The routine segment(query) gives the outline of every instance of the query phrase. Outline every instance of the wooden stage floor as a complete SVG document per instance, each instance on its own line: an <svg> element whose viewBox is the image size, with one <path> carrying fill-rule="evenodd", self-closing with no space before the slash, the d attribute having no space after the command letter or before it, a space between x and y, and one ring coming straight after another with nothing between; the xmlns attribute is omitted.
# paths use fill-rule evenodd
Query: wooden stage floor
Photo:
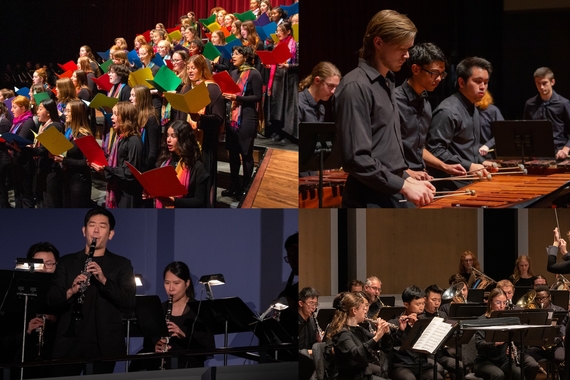
<svg viewBox="0 0 570 380"><path fill-rule="evenodd" d="M241 205L241 208L298 208L298 152L271 148L268 148L258 169L254 179L246 196Z"/></svg>

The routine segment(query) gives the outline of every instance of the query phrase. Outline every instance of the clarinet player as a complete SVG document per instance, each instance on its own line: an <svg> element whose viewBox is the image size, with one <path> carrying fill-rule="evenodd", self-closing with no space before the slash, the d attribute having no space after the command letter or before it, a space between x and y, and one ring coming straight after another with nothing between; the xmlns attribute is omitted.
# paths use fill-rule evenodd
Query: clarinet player
<svg viewBox="0 0 570 380"><path fill-rule="evenodd" d="M126 350L122 320L122 314L129 311L134 307L135 297L135 286L133 270L130 260L106 250L107 244L114 236L115 219L112 213L105 209L97 208L88 211L84 219L83 234L85 238L85 247L78 252L63 256L58 263L48 295L48 304L57 309L60 319L57 330L52 357L68 359L95 359L124 354ZM83 363L54 367L54 375L58 376L79 375L83 369ZM94 362L93 373L113 373L115 361Z"/></svg>

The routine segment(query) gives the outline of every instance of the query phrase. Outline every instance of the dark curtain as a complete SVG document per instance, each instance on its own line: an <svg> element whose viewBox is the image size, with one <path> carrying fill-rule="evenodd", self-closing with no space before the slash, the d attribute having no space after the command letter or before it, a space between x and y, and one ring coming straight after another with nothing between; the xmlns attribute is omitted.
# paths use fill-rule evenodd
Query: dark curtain
<svg viewBox="0 0 570 380"><path fill-rule="evenodd" d="M242 13L249 10L249 0L175 0L169 2L168 27L172 27L179 22L179 17L184 14L193 10L198 18L206 18L210 16L210 11L215 7L221 7L231 13ZM290 5L295 2L292 0L279 0L281 1L272 0L271 3L273 7L280 5Z"/></svg>

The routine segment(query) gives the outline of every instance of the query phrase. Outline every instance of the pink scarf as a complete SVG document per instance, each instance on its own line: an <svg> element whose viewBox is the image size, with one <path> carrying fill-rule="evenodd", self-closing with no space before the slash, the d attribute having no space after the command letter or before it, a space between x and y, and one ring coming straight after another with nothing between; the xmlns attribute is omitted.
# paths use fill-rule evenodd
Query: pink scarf
<svg viewBox="0 0 570 380"><path fill-rule="evenodd" d="M191 172L180 160L176 166L177 177L182 185L188 189L190 184L190 176ZM157 199L155 201L155 208L164 208L161 201ZM171 162L171 158L162 163L161 167L168 166Z"/></svg>
<svg viewBox="0 0 570 380"><path fill-rule="evenodd" d="M18 130L22 123L29 119L31 119L33 116L32 112L29 110L23 113L19 116L14 118L13 121L13 125L11 129L10 128L10 133L12 133L17 134Z"/></svg>

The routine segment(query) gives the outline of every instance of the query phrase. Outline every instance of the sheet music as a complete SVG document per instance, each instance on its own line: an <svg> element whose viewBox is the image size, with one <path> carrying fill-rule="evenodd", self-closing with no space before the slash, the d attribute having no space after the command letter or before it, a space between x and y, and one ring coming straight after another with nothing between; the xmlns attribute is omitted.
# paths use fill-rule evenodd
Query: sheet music
<svg viewBox="0 0 570 380"><path fill-rule="evenodd" d="M416 342L413 347L413 349L426 351L431 353L435 352L442 341L453 327L453 324L445 323L443 318L439 317L434 317L430 323Z"/></svg>

